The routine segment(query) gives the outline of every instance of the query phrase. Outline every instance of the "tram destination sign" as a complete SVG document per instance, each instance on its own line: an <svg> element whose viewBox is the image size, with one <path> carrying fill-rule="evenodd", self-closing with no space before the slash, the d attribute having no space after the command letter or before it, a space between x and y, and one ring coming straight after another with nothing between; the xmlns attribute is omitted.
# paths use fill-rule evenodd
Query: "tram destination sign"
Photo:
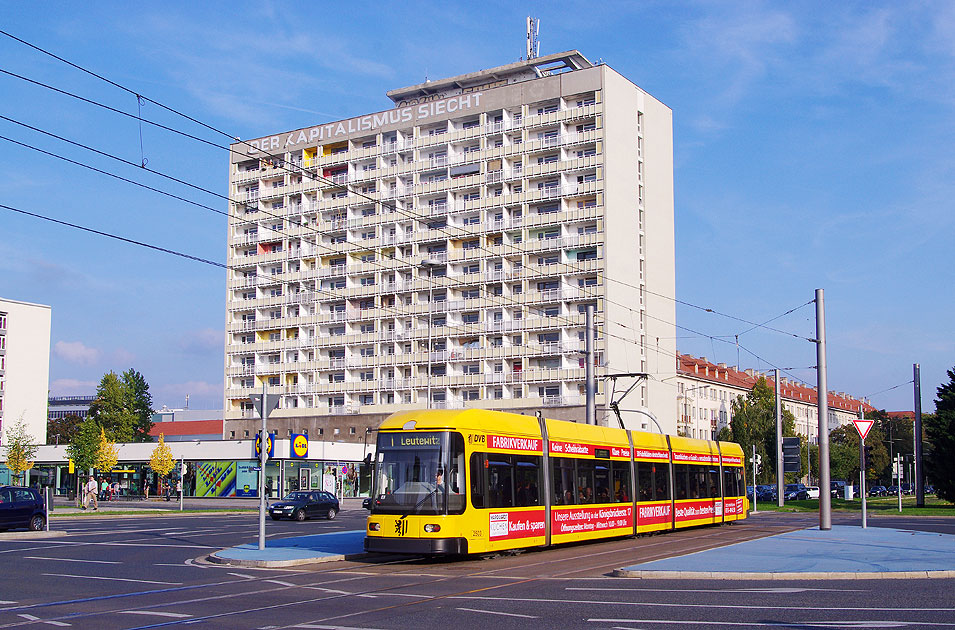
<svg viewBox="0 0 955 630"><path fill-rule="evenodd" d="M442 437L440 433L415 433L411 434L403 433L379 433L378 448L391 449L438 449L441 447Z"/></svg>

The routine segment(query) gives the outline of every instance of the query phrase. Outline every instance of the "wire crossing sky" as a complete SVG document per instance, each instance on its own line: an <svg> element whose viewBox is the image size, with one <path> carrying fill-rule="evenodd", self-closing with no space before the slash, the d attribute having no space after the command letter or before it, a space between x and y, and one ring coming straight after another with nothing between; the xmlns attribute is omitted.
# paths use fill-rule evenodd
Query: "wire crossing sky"
<svg viewBox="0 0 955 630"><path fill-rule="evenodd" d="M955 362L955 323L951 253L955 115L955 8L946 2L897 7L894 3L850 3L832 8L806 3L693 4L676 7L622 3L554 5L539 10L507 4L407 3L385 14L373 3L320 8L216 2L194 7L87 7L40 14L35 7L3 2L3 31L80 67L75 67L0 35L0 145L0 204L85 229L72 229L17 212L0 212L0 296L53 306L52 395L91 394L102 373L135 367L147 377L157 405L211 408L222 407L225 270L158 251L155 247L209 261L225 261L226 218L203 209L228 206L202 190L228 195L226 137L252 138L387 109L390 89L516 61L523 51L527 11L541 19L541 54L577 49L593 61L601 60L673 108L677 292L678 350L740 367L811 366L815 363L813 290L826 289L830 389L872 397L877 408L912 409L911 364L921 363L924 409L932 410L935 389ZM99 156L10 122L17 121L103 152ZM814 371L798 367L791 376L814 384ZM633 329L608 329L607 335L632 339Z"/></svg>

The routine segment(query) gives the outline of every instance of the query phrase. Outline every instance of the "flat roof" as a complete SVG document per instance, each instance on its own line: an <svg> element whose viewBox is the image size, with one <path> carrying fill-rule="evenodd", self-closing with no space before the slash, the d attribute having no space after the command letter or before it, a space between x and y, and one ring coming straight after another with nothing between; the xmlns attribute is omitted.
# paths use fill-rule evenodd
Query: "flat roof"
<svg viewBox="0 0 955 630"><path fill-rule="evenodd" d="M419 84L389 91L385 94L396 103L413 98L424 96L451 89L472 87L486 82L498 80L528 72L534 72L537 77L544 76L549 72L563 70L578 70L593 67L592 63L576 50L572 50L526 60L522 60L510 64Z"/></svg>

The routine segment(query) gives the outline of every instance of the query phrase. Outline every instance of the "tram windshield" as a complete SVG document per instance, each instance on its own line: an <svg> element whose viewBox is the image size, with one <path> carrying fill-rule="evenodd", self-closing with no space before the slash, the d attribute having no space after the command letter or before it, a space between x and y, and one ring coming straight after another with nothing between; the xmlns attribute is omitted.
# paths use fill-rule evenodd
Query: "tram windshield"
<svg viewBox="0 0 955 630"><path fill-rule="evenodd" d="M373 513L406 514L443 514L463 512L465 504L465 482L464 445L462 436L458 433L438 432L382 432L378 437L374 498L371 508Z"/></svg>

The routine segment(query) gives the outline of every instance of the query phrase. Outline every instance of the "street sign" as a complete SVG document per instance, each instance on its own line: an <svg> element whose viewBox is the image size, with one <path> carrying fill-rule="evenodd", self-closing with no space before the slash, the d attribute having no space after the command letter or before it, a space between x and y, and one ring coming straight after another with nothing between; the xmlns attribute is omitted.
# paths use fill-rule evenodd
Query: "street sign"
<svg viewBox="0 0 955 630"><path fill-rule="evenodd" d="M866 436L874 423L873 419L854 418L853 422L862 440L865 440Z"/></svg>
<svg viewBox="0 0 955 630"><path fill-rule="evenodd" d="M274 458L275 434L271 433L267 433L267 458ZM253 446L253 455L256 460L260 459L261 451L261 431L256 436Z"/></svg>

